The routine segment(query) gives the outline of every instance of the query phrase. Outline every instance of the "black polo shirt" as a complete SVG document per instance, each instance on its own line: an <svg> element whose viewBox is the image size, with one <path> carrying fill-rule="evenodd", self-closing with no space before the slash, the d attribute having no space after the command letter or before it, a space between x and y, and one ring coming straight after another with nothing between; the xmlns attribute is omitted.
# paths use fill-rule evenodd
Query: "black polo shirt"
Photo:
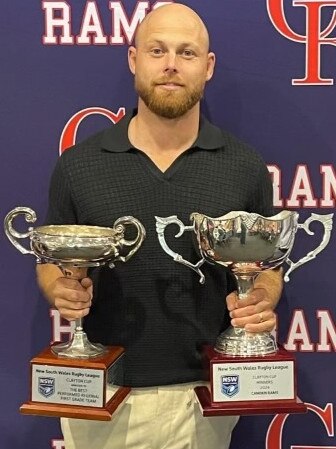
<svg viewBox="0 0 336 449"><path fill-rule="evenodd" d="M125 386L151 386L195 381L203 378L199 352L203 344L213 344L219 334L229 323L225 302L226 294L234 288L231 279L225 269L216 265L206 264L202 267L206 280L205 285L200 285L198 275L188 268L175 262L161 249L155 227L155 216L165 217L176 214L185 224L190 224L189 217L193 211L217 217L234 210L243 210L267 216L273 214L271 181L266 167L258 154L229 134L212 125L205 119L201 118L199 134L193 146L176 159L166 172L162 173L144 153L133 147L128 138L127 132L131 113L116 124L68 150L59 159L52 177L47 222L51 224L73 223L103 226L112 226L116 219L129 214L140 220L146 229L147 236L140 250L126 263L119 262L114 269L103 267L92 270L91 275L94 281L94 296L93 305L84 325L91 341L125 347ZM194 262L201 258L193 246L191 233L186 233L178 239L174 237L178 230L173 224L166 230L166 240L170 247L186 259Z"/></svg>

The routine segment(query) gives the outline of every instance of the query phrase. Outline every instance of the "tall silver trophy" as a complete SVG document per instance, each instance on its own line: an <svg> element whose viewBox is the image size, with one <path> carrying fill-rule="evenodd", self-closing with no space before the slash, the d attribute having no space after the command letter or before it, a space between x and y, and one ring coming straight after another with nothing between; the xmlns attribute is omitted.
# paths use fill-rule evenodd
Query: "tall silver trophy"
<svg viewBox="0 0 336 449"><path fill-rule="evenodd" d="M105 347L98 343L91 343L83 330L82 319L76 319L74 335L70 342L53 345L34 358L31 363L32 375L32 400L21 407L23 413L105 420L110 419L117 405L116 399L123 399L128 393L130 389L119 389L112 399L107 398L107 383L113 383L113 376L121 366L122 357L124 350L120 347ZM4 221L4 229L9 240L21 253L35 256L37 263L48 263L58 265L65 277L80 280L84 269L101 266L107 264L113 269L115 262L127 262L141 246L146 234L143 225L136 219L130 216L125 216L116 220L112 227L106 227L79 225L53 225L34 227L29 227L27 232L21 233L14 229L12 220L21 215L28 223L36 222L36 214L32 209L25 207L17 207L7 214ZM85 391L78 391L78 380L85 371L89 381L85 383ZM136 234L134 239L128 240L124 237L127 228L135 228ZM17 240L30 239L30 249L25 248ZM97 407L101 410L93 410Z"/></svg>
<svg viewBox="0 0 336 449"><path fill-rule="evenodd" d="M206 262L229 268L237 281L238 298L244 298L253 289L254 281L261 271L278 267L285 262L290 266L284 277L285 281L289 281L289 274L297 268L312 259L327 246L330 239L333 214L325 215L312 214L302 225L298 223L299 217L298 213L285 210L271 217L264 217L258 214L239 211L234 211L220 217L212 218L200 213L192 213L190 217L192 225L186 226L175 216L164 218L156 216L156 224L159 241L164 251L176 261L191 268L199 274L201 284L206 280L200 268ZM306 406L296 397L295 361L291 353L278 346L272 334L268 332L256 333L247 333L243 328L229 327L218 338L214 348L206 347L204 351L206 363L210 371L210 391L204 387L199 387L196 392L204 415L243 414L283 412L303 412ZM186 231L191 231L196 246L202 258L196 263L191 263L175 252L167 244L165 238L165 228L171 224L177 225L180 230L175 237L179 237ZM294 244L296 233L301 228L311 235L310 224L314 221L320 222L324 228L322 240L318 247L296 262L292 262L289 257Z"/></svg>

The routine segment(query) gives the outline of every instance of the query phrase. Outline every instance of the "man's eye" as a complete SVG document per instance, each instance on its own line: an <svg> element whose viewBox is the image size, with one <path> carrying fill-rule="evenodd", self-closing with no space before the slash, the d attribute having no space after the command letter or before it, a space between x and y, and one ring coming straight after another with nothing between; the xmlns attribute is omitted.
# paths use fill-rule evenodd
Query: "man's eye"
<svg viewBox="0 0 336 449"><path fill-rule="evenodd" d="M152 50L151 48L151 53L156 56L159 56L163 54L163 53L162 49L158 48L153 48Z"/></svg>
<svg viewBox="0 0 336 449"><path fill-rule="evenodd" d="M183 52L183 56L188 57L186 58L194 57L195 55L194 51L189 49L185 49Z"/></svg>

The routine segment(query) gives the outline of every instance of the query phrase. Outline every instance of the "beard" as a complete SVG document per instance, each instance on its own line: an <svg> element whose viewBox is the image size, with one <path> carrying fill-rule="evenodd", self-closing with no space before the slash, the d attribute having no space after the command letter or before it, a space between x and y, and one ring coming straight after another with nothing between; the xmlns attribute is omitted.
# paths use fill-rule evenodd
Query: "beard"
<svg viewBox="0 0 336 449"><path fill-rule="evenodd" d="M198 82L190 89L184 86L176 91L165 91L160 89L159 93L155 87L159 84L176 82L175 80L166 78L154 83L147 85L136 76L135 79L135 89L139 96L150 110L157 115L169 119L175 119L181 117L200 101L203 95L205 83Z"/></svg>

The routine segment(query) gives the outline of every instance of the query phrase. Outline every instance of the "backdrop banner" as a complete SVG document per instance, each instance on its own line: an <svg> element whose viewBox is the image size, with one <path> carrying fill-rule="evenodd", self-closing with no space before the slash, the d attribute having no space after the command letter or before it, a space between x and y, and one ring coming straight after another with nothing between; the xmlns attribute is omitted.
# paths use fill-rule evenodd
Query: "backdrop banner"
<svg viewBox="0 0 336 449"><path fill-rule="evenodd" d="M185 4L195 9L207 24L211 37L211 49L217 54L217 65L214 77L208 85L202 104L203 113L213 122L231 132L260 152L267 164L274 183L274 204L277 209L297 210L301 223L313 213L329 214L334 211L336 198L335 135L336 23L336 0L185 0ZM2 3L1 24L1 141L0 212L1 220L15 206L29 206L37 212L38 223L42 223L46 213L50 174L60 153L73 144L117 121L137 103L127 63L127 48L133 41L137 25L152 9L169 2L139 1L132 0L34 1L15 0ZM332 282L336 269L334 229L328 246L318 257L292 273L278 308L278 338L288 351L295 353L298 367L298 395L307 403L308 413L301 415L278 415L243 417L233 432L232 449L336 449L336 439L334 431L336 391L333 387L336 374L335 288ZM0 449L64 449L58 419L20 415L19 406L29 398L29 360L52 341L67 340L74 327L66 321L61 320L57 311L51 310L39 291L35 279L35 258L21 255L0 232L1 301L0 328L2 337L0 341L1 360L0 375L1 398ZM295 261L318 245L323 229L317 224L311 227L315 234L312 238L302 232L298 233L291 257ZM19 219L17 225L23 232L28 226Z"/></svg>

